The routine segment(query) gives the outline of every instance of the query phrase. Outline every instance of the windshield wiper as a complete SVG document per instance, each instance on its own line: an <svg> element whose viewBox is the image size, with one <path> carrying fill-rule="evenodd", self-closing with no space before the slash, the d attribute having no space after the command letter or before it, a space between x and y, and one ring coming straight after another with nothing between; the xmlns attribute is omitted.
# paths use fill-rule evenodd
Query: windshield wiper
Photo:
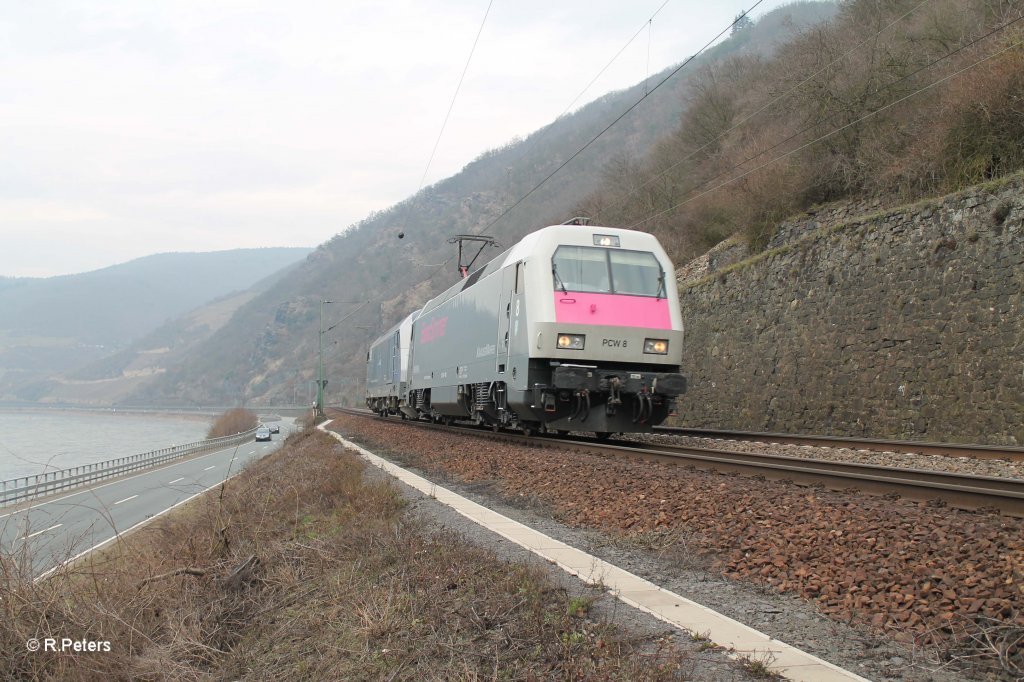
<svg viewBox="0 0 1024 682"><path fill-rule="evenodd" d="M552 267L552 272L555 279L557 283L561 288L564 294L568 295L567 289L565 285L560 278L557 272L557 266L553 264Z"/></svg>
<svg viewBox="0 0 1024 682"><path fill-rule="evenodd" d="M659 287L656 294L656 299L659 300L662 298L662 292L665 292L665 298L667 298L667 291L665 287L665 279L666 279L664 270L662 269L659 276Z"/></svg>

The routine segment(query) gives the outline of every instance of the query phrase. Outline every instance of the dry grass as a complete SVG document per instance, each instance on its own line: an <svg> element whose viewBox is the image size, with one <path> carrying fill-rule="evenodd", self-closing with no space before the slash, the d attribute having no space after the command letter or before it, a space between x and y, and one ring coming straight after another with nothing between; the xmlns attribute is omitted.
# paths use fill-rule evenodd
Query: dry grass
<svg viewBox="0 0 1024 682"><path fill-rule="evenodd" d="M954 616L943 629L941 640L943 645L936 654L927 651L924 655L939 659L933 663L946 667L973 669L991 679L1024 681L1024 627L1005 621L974 614L972 617ZM926 641L939 634L930 632L916 638L915 644Z"/></svg>
<svg viewBox="0 0 1024 682"><path fill-rule="evenodd" d="M7 654L0 661L1 679L117 680L265 679L676 679L690 676L697 661L625 635L570 605L603 597L596 595L568 595L533 568L508 563L446 531L427 528L403 512L406 503L389 483L366 480L362 462L322 434L307 431L215 492L126 538L116 548L36 583L5 559L0 567L0 643ZM28 638L48 636L111 642L110 653L27 652Z"/></svg>
<svg viewBox="0 0 1024 682"><path fill-rule="evenodd" d="M207 434L207 438L214 438L232 435L246 431L257 426L258 422L258 418L256 414L249 410L244 408L236 408L226 412L216 419Z"/></svg>

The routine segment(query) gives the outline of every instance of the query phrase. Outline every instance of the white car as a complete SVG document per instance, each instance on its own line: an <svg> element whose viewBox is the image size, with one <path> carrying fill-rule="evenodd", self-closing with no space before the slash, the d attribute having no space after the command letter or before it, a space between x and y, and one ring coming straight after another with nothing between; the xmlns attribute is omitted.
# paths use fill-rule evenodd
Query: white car
<svg viewBox="0 0 1024 682"><path fill-rule="evenodd" d="M261 425L257 429L255 437L255 441L271 441L272 439L271 432L269 428Z"/></svg>

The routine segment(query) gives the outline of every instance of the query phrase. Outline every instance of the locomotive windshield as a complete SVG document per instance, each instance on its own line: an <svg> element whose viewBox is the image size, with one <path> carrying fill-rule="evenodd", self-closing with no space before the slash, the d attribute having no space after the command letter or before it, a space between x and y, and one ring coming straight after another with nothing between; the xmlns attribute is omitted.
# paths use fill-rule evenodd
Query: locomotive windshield
<svg viewBox="0 0 1024 682"><path fill-rule="evenodd" d="M665 291L663 270L653 253L581 246L559 246L552 259L554 287L558 290L591 293L609 293L656 297L662 297Z"/></svg>

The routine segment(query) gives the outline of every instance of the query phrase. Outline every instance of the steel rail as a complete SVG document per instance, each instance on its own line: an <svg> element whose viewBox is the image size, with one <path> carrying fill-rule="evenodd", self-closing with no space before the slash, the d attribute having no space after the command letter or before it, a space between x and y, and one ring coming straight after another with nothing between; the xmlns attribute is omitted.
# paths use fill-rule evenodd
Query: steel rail
<svg viewBox="0 0 1024 682"><path fill-rule="evenodd" d="M1024 461L1024 447L926 442L831 436L749 432L681 427L655 427L654 432L664 435L798 445L903 453L914 453L952 457L968 457L978 459L997 459L1013 461Z"/></svg>
<svg viewBox="0 0 1024 682"><path fill-rule="evenodd" d="M1007 515L1024 517L1024 480L897 467L711 449L659 444L652 448L646 444L618 443L611 447L627 451L636 451L641 457L676 463L684 463L701 468L751 475L760 475L775 480L790 480L796 483L811 485L822 485L839 490L852 488L876 494L896 493L907 498L921 500L939 499L954 507L965 509L994 508Z"/></svg>
<svg viewBox="0 0 1024 682"><path fill-rule="evenodd" d="M953 507L970 510L993 509L1009 516L1024 518L1024 480L971 475L903 468L681 446L621 441L613 444L585 439L526 436L513 432L494 432L485 429L462 426L445 426L422 421L394 421L408 425L454 432L527 445L565 449L580 449L604 455L626 456L670 464L791 482L802 485L821 485L836 490L856 489L871 494L898 494L903 497L922 501L939 500ZM379 418L368 412L345 409L338 411L355 416Z"/></svg>

